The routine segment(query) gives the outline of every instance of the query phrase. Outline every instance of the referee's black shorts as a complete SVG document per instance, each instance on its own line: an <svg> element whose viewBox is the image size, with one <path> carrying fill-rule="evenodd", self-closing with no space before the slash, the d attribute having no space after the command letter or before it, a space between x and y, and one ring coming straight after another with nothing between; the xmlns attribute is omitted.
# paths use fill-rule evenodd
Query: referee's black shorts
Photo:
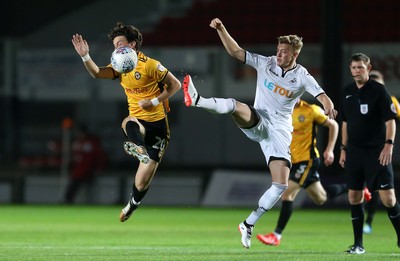
<svg viewBox="0 0 400 261"><path fill-rule="evenodd" d="M356 147L351 145L348 145L346 152L345 172L348 189L355 190L363 190L364 186L366 185L370 191L394 189L394 176L392 164L386 166L382 166L379 161L379 156L383 148L382 146L367 148Z"/></svg>

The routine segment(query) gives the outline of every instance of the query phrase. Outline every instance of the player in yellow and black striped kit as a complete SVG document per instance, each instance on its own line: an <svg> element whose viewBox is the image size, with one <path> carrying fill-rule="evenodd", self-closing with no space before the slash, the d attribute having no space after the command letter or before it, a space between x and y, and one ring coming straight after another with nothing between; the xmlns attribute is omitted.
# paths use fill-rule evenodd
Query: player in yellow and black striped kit
<svg viewBox="0 0 400 261"><path fill-rule="evenodd" d="M294 129L293 134L293 138L290 146L293 165L290 172L288 189L282 194L282 205L277 225L274 232L264 235L259 233L257 237L261 242L268 245L277 246L280 244L282 233L290 218L293 210L293 202L301 188L305 189L308 195L316 205L323 205L327 200L347 192L347 188L345 184L334 184L323 187L320 181L318 170L320 163L320 157L316 142L317 126L320 125L329 128L328 141L324 153L324 163L327 167L332 164L334 160L334 149L338 134L338 125L336 121L327 117L321 107L314 104L310 104L303 100L299 100L296 104L293 111L292 120Z"/></svg>
<svg viewBox="0 0 400 261"><path fill-rule="evenodd" d="M128 140L124 144L124 148L127 153L139 159L140 163L135 175L131 197L128 203L122 210L120 214L120 221L123 222L129 218L133 212L138 206L148 190L152 179L163 156L169 141L170 133L167 117L169 110L168 98L177 92L181 86L180 81L158 61L147 56L140 51L143 38L139 30L133 26L123 24L119 21L116 26L109 32L108 37L114 45L115 49L124 46L129 46L137 52L138 62L134 70L128 73L121 74L114 70L110 65L99 68L89 55L89 46L87 42L81 35L77 34L73 35L72 42L77 52L81 57L87 70L93 78L118 79L125 92L127 99L129 111L129 115L122 121L122 128L124 133Z"/></svg>

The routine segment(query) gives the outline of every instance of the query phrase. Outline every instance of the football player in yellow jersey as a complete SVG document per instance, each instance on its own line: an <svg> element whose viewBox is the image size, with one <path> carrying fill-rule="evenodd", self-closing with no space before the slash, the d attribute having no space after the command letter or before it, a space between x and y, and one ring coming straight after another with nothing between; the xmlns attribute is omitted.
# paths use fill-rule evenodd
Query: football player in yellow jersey
<svg viewBox="0 0 400 261"><path fill-rule="evenodd" d="M125 135L128 139L124 144L124 148L127 153L137 158L140 162L134 178L131 197L128 203L122 210L120 214L120 221L123 222L127 220L138 206L148 190L152 179L163 156L169 141L170 133L167 117L169 110L168 98L175 94L181 87L180 81L158 61L147 56L140 51L143 38L139 30L133 26L118 22L115 27L110 30L108 37L112 42L115 49L124 46L129 46L137 52L138 60L138 64L134 70L125 74L121 74L114 70L110 65L106 66L100 67L92 60L89 54L89 45L82 35L76 34L72 36L72 43L76 51L81 57L86 68L89 73L93 78L114 79L118 79L126 94L129 110L129 114L123 121L121 126Z"/></svg>
<svg viewBox="0 0 400 261"><path fill-rule="evenodd" d="M281 197L282 205L279 218L274 232L264 235L259 233L257 237L261 242L268 245L277 246L280 244L282 233L290 218L293 210L293 202L301 188L305 189L308 195L316 205L323 205L327 200L347 192L346 184L334 184L323 187L320 181L318 170L320 163L320 156L316 144L317 125L323 126L329 128L328 141L324 153L324 163L327 167L332 164L334 160L334 149L338 134L338 126L337 122L325 115L321 107L314 104L310 104L303 100L299 99L294 108L292 119L294 129L292 141L290 145L293 165L290 171L289 182L288 187Z"/></svg>
<svg viewBox="0 0 400 261"><path fill-rule="evenodd" d="M372 197L370 201L366 202L365 207L365 209L367 214L365 222L363 229L363 233L368 234L372 233L372 224L373 220L379 201L379 196L377 191L373 192L372 193ZM385 85L384 78L382 73L376 70L371 70L369 73L369 78L378 82L382 84L383 85ZM391 99L396 110L398 119L400 119L400 105L398 100L395 96L391 95Z"/></svg>

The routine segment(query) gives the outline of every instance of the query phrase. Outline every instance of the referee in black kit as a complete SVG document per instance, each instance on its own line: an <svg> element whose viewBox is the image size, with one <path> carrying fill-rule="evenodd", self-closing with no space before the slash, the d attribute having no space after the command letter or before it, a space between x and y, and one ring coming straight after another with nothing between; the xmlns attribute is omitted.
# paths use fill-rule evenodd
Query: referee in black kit
<svg viewBox="0 0 400 261"><path fill-rule="evenodd" d="M371 69L370 58L362 53L355 53L350 60L350 69L354 82L346 86L343 92L342 103L342 142L339 163L345 170L348 191L348 197L351 208L351 215L354 238L354 243L346 252L350 254L364 254L363 239L363 223L364 219L363 192L365 184L371 192L378 190L381 201L386 208L389 218L392 223L397 235L397 246L400 247L400 206L396 199L394 188L394 177L392 164L393 142L395 137L396 127L395 120L397 116L389 94L383 85L375 81L369 79L369 73Z"/></svg>

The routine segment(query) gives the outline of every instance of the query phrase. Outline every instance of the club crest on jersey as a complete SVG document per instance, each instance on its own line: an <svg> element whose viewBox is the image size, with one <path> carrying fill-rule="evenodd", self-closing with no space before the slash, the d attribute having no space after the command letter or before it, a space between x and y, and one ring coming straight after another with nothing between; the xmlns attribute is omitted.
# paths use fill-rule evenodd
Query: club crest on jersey
<svg viewBox="0 0 400 261"><path fill-rule="evenodd" d="M368 104L360 104L360 110L361 114L367 114L368 112Z"/></svg>
<svg viewBox="0 0 400 261"><path fill-rule="evenodd" d="M142 75L138 72L135 72L135 78L136 80L140 80L141 76Z"/></svg>
<svg viewBox="0 0 400 261"><path fill-rule="evenodd" d="M287 96L285 97L291 98L293 95L294 94L293 91L291 91L273 83L266 80L264 82L264 86L269 90L273 91L273 92L278 94L282 96Z"/></svg>
<svg viewBox="0 0 400 261"><path fill-rule="evenodd" d="M303 115L299 115L298 120L300 122L304 122L305 120L305 116Z"/></svg>
<svg viewBox="0 0 400 261"><path fill-rule="evenodd" d="M295 78L289 81L289 83L293 85L297 83L297 79Z"/></svg>

